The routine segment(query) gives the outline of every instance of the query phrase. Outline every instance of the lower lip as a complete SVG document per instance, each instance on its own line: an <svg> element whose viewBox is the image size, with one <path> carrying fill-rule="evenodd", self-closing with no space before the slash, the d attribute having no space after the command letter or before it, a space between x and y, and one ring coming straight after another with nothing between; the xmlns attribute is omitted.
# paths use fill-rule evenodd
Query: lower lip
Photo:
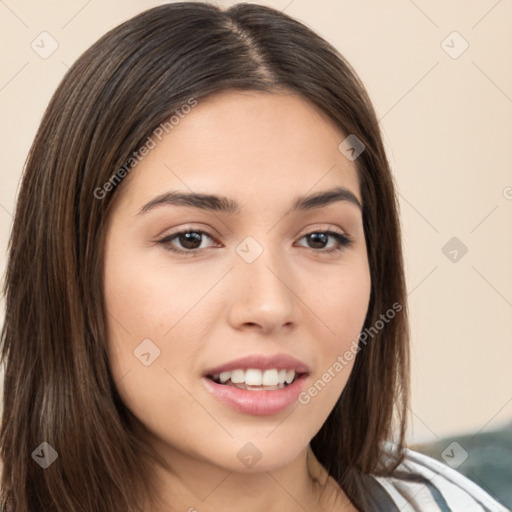
<svg viewBox="0 0 512 512"><path fill-rule="evenodd" d="M304 382L307 375L303 374L291 384L281 389L273 390L246 390L226 385L218 384L208 378L204 377L203 380L208 390L217 398L226 405L242 413L253 415L272 415L283 411L290 407L293 403L298 401L298 397L304 386Z"/></svg>

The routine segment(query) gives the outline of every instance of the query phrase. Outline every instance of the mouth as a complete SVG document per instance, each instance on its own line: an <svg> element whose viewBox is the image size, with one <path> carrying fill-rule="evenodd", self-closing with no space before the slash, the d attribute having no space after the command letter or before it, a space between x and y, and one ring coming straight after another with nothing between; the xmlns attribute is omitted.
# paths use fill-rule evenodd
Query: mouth
<svg viewBox="0 0 512 512"><path fill-rule="evenodd" d="M209 370L203 373L203 381L207 390L223 404L239 412L252 415L270 415L282 412L294 404L303 388L310 372L306 364L287 355L267 356L256 355L236 360Z"/></svg>

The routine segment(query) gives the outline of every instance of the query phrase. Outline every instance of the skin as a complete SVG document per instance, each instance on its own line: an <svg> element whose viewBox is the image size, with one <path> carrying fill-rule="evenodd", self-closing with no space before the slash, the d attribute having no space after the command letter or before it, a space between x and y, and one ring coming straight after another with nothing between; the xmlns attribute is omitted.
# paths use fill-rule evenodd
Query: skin
<svg viewBox="0 0 512 512"><path fill-rule="evenodd" d="M370 296L370 275L360 207L344 200L323 207L285 214L296 197L342 186L348 189L362 202L355 165L337 149L346 135L316 108L295 94L225 91L204 99L134 168L116 192L106 231L104 261L104 294L107 311L110 366L122 401L147 427L147 439L169 463L173 471L158 469L163 511L287 511L355 510L346 496L313 455L308 445L329 414L348 380L354 361L346 365L306 406L298 403L276 415L256 416L239 413L218 401L205 387L200 377L207 369L249 354L288 354L308 364L310 371L304 389L309 388L351 345L363 327ZM224 195L240 203L241 213L233 215L185 206L161 205L139 215L140 208L160 194L173 190ZM187 228L206 231L192 257L167 250L158 240ZM337 246L335 238L328 238L324 248L306 235L332 229L351 237L352 244L327 255L324 250ZM235 250L250 235L263 247L262 255L249 264ZM147 367L133 353L143 339L151 339L161 354ZM261 459L249 469L236 455L250 441L261 454ZM186 251L184 238L176 237L166 244Z"/></svg>

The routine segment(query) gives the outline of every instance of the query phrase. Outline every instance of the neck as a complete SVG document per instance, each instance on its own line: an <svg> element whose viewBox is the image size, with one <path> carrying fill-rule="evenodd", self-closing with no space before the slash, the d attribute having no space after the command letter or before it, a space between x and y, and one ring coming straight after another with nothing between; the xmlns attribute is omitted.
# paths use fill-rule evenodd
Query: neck
<svg viewBox="0 0 512 512"><path fill-rule="evenodd" d="M174 450L165 458L170 461L168 468L158 467L157 472L160 498L158 508L145 508L145 512L202 512L220 510L224 512L236 512L240 510L247 512L278 512L284 510L291 512L301 512L313 510L317 512L332 510L343 512L356 510L343 492L318 461L309 446L289 463L278 468L256 472L234 472Z"/></svg>

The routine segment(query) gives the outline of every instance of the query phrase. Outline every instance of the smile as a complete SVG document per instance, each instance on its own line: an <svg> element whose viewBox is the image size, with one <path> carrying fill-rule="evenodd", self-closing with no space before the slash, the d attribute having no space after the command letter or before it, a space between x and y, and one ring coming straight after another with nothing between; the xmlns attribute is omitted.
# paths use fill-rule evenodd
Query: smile
<svg viewBox="0 0 512 512"><path fill-rule="evenodd" d="M309 370L306 364L287 355L266 356L260 355L255 355L232 361L204 372L202 380L207 390L219 401L224 405L241 413L252 415L271 415L279 413L287 409L295 403L304 387L305 380L309 375Z"/></svg>

